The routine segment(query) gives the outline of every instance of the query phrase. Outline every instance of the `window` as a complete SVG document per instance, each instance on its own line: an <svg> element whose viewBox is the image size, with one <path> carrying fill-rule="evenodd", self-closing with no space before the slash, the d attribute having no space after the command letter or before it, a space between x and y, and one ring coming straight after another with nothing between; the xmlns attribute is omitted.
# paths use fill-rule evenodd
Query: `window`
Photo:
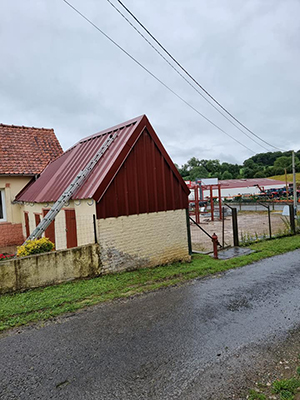
<svg viewBox="0 0 300 400"><path fill-rule="evenodd" d="M5 221L6 221L5 198L5 191L4 189L0 189L0 222Z"/></svg>

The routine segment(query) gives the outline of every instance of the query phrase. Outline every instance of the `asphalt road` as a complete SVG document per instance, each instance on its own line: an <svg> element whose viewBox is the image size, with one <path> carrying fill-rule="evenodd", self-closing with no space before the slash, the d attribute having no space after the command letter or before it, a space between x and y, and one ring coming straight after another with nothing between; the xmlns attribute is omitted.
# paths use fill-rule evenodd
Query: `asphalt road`
<svg viewBox="0 0 300 400"><path fill-rule="evenodd" d="M235 398L229 392L229 385L237 377L245 374L259 364L256 357L263 357L264 351L285 338L291 330L300 326L300 250L237 269L216 277L194 281L185 285L162 290L124 301L118 301L100 305L50 323L43 327L35 327L12 331L9 335L0 337L0 399L120 399L124 400L147 399L208 399Z"/></svg>

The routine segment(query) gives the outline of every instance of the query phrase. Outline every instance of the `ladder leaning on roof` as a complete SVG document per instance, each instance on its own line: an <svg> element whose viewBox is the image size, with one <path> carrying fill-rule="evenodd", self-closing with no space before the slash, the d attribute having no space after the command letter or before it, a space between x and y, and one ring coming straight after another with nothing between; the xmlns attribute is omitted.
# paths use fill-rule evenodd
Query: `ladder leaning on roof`
<svg viewBox="0 0 300 400"><path fill-rule="evenodd" d="M97 153L89 162L83 170L81 170L71 183L54 204L46 215L35 229L26 240L24 244L29 240L39 239L45 231L49 226L63 207L69 200L76 191L81 185L91 172L97 163L118 135L118 131L113 134L110 134L109 138L105 142Z"/></svg>

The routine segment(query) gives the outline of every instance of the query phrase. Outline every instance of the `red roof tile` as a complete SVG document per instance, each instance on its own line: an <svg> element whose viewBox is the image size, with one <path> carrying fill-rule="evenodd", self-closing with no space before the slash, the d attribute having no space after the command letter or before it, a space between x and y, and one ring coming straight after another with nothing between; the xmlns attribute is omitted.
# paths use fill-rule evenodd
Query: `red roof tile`
<svg viewBox="0 0 300 400"><path fill-rule="evenodd" d="M35 175L41 173L48 163L63 153L61 146L55 134L53 129L38 128L0 124L0 175Z"/></svg>

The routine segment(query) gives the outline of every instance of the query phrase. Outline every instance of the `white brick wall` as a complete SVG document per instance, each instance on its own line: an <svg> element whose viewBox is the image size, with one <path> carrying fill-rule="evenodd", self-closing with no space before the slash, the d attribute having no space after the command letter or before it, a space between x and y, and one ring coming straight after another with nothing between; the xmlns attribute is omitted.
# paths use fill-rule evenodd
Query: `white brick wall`
<svg viewBox="0 0 300 400"><path fill-rule="evenodd" d="M159 265L181 260L189 260L186 220L186 210L171 211L118 217L98 220L98 238L101 249L101 258L104 270L108 272L113 271L118 271Z"/></svg>

